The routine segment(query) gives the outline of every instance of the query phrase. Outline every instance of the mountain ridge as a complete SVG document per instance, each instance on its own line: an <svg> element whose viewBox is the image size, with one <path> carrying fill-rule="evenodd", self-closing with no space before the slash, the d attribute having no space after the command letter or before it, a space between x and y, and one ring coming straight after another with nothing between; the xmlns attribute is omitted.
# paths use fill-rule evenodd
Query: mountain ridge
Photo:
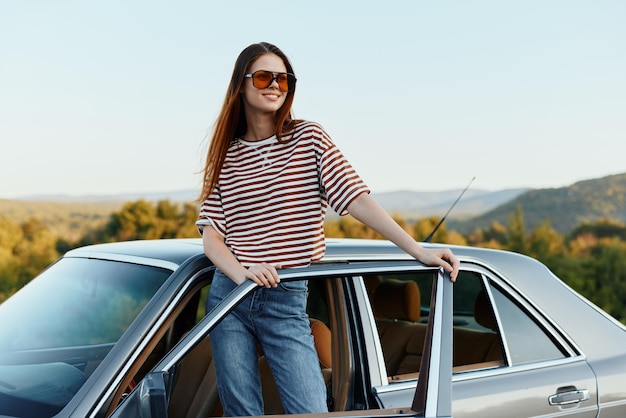
<svg viewBox="0 0 626 418"><path fill-rule="evenodd" d="M506 226L518 207L522 208L526 230L530 231L542 222L549 220L553 228L560 233L568 233L584 222L593 222L603 218L626 222L626 172L599 178L580 181L566 187L537 189L527 188L515 188L492 191L477 189L468 189L450 213L446 221L449 229L454 229L465 235L477 229L489 228L495 221ZM191 189L168 192L130 193L107 195L67 196L60 195L34 196L18 199L0 199L0 215L18 222L24 222L26 217L43 217L47 209L53 207L59 210L81 212L80 216L92 216L96 210L98 219L121 208L125 202L142 199L150 201L169 200L175 203L191 203L197 198L197 190ZM410 221L432 216L444 216L464 190L462 188L435 192L403 190L373 193L374 197L386 211Z"/></svg>
<svg viewBox="0 0 626 418"><path fill-rule="evenodd" d="M609 219L626 223L626 172L593 179L579 181L569 186L557 188L531 189L510 200L479 215L465 220L450 222L449 227L455 229L461 233L468 233L474 230L486 228L496 222L507 225L510 218L520 206L524 216L525 229L529 231L534 229L541 223L548 220L553 228L560 233L568 233L583 223L591 223L603 219Z"/></svg>
<svg viewBox="0 0 626 418"><path fill-rule="evenodd" d="M427 216L443 215L459 197L464 189L452 189L441 191L423 191L401 190L396 191L372 193L373 196L384 209L392 213L411 219ZM99 195L37 195L27 196L16 199L0 199L0 201L25 202L54 202L65 205L75 203L79 204L100 203L112 204L138 200L142 199L154 202L161 200L167 200L178 203L193 203L199 194L196 189L160 192L107 194ZM529 190L528 188L518 188L493 191L478 189L468 189L455 207L451 217L464 217L480 214L497 206Z"/></svg>

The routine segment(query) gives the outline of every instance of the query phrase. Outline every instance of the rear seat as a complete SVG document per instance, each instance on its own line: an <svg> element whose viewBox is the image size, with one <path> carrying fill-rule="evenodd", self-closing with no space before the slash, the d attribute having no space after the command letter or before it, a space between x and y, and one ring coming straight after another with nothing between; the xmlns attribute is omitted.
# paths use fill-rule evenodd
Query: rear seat
<svg viewBox="0 0 626 418"><path fill-rule="evenodd" d="M389 380L405 379L407 374L414 374L419 372L426 332L427 324L419 322L421 305L419 288L416 282L391 279L383 280L376 276L366 278L366 286L373 294L372 303L384 356ZM493 317L486 294L479 294L475 304L475 316L478 323L494 332L482 331L459 327L454 327L453 365L460 370L495 366L502 363L502 354Z"/></svg>
<svg viewBox="0 0 626 418"><path fill-rule="evenodd" d="M392 279L381 281L377 284L371 284L376 279L369 279L371 287L375 288L372 303L385 360L388 376L402 375L419 371L427 325L419 322L420 318L421 300L420 291L417 283L410 281L404 281Z"/></svg>
<svg viewBox="0 0 626 418"><path fill-rule="evenodd" d="M455 347L453 364L456 366L468 365L480 363L492 363L492 365L499 365L503 364L503 356L502 351L497 333L497 325L486 293L483 289L477 296L474 305L474 317L477 323L491 331L481 331L462 328L455 328L454 333L454 341Z"/></svg>

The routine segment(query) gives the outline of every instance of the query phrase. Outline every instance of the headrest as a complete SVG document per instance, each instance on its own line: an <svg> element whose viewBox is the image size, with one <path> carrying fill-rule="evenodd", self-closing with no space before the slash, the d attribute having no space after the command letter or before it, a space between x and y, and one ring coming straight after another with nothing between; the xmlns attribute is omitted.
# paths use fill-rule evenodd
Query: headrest
<svg viewBox="0 0 626 418"><path fill-rule="evenodd" d="M383 282L383 278L381 276L377 275L365 275L364 277L363 275L364 281L364 282L368 295L372 298L378 285Z"/></svg>
<svg viewBox="0 0 626 418"><path fill-rule="evenodd" d="M376 288L373 299L373 308L377 317L382 318L418 322L420 318L421 299L419 287L414 281L406 281L391 279L380 282Z"/></svg>
<svg viewBox="0 0 626 418"><path fill-rule="evenodd" d="M314 343L320 363L323 368L332 368L332 353L331 332L324 322L316 319L310 318L311 333L314 339Z"/></svg>
<svg viewBox="0 0 626 418"><path fill-rule="evenodd" d="M494 330L497 328L493 313L490 307L491 306L486 292L482 289L477 296L475 301L474 308L474 316L477 323L482 326L489 329Z"/></svg>

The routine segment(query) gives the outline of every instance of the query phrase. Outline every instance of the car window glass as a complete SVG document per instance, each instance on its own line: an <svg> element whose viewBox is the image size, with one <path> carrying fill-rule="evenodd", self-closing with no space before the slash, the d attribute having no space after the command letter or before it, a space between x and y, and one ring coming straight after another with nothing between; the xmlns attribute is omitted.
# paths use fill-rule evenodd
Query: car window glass
<svg viewBox="0 0 626 418"><path fill-rule="evenodd" d="M419 372L429 313L430 291L435 275L432 271L403 274L371 275L363 276L373 310L385 361L385 366L390 380L401 380L406 375Z"/></svg>
<svg viewBox="0 0 626 418"><path fill-rule="evenodd" d="M370 276L364 277L376 321L389 382L415 378L419 372L427 324L429 320L430 293L435 275L432 271L420 271L411 273ZM482 277L476 273L462 271L454 286L453 313L453 364L455 373L475 369L501 366L504 364L501 339L498 334L492 307L486 295Z"/></svg>
<svg viewBox="0 0 626 418"><path fill-rule="evenodd" d="M141 364L136 365L136 371L127 390L134 388L135 384L141 380L154 366L160 360L179 342L204 315L207 295L210 287L210 282L205 282L202 286L198 286L182 299L181 303L173 316L167 319L159 333L163 335L159 338L157 343L151 348L149 354L140 357L146 360ZM210 280L212 274L206 279Z"/></svg>
<svg viewBox="0 0 626 418"><path fill-rule="evenodd" d="M68 403L171 273L167 270L126 263L80 258L65 258L57 262L0 306L0 415L14 415L13 411L28 411L29 415L43 418L55 415Z"/></svg>
<svg viewBox="0 0 626 418"><path fill-rule="evenodd" d="M0 350L19 350L104 344L116 342L170 274L168 270L126 263L89 259L78 259L68 258L59 261L6 302L0 306L0 320L3 325L0 331Z"/></svg>
<svg viewBox="0 0 626 418"><path fill-rule="evenodd" d="M514 365L523 364L540 361L558 359L564 357L563 352L534 320L523 310L518 305L508 298L497 287L492 287L492 293L505 336L512 363Z"/></svg>

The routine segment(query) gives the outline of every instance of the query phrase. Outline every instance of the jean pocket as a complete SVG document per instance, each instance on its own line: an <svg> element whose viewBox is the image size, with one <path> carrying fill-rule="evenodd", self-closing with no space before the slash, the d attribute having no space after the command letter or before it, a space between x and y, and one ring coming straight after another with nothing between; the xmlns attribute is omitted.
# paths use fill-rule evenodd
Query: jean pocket
<svg viewBox="0 0 626 418"><path fill-rule="evenodd" d="M297 280L299 281L280 282L279 287L283 290L288 292L305 293L308 291L308 282L305 280Z"/></svg>

